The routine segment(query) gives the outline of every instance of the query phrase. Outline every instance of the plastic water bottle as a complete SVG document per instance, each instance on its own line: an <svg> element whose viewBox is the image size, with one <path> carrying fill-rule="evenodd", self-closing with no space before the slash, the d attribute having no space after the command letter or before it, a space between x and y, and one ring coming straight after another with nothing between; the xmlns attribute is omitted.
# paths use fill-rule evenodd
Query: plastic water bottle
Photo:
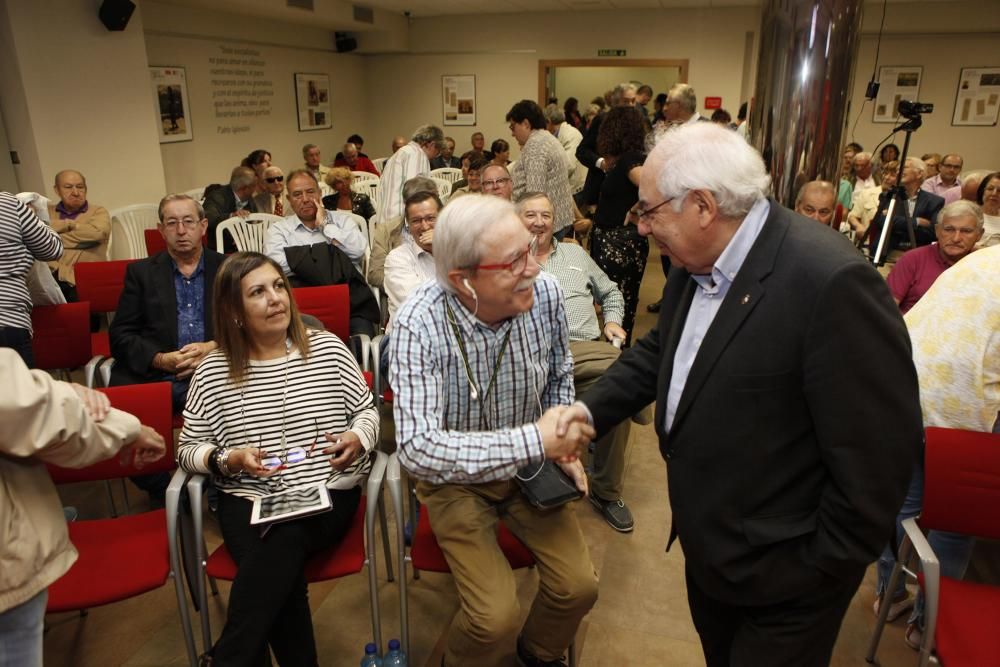
<svg viewBox="0 0 1000 667"><path fill-rule="evenodd" d="M396 639L391 639L388 644L388 652L385 656L383 662L383 667L407 667L407 661L405 653L400 648L400 642Z"/></svg>
<svg viewBox="0 0 1000 667"><path fill-rule="evenodd" d="M373 643L368 643L365 647L365 654L360 663L360 667L383 667L383 663L378 656L377 653L378 647Z"/></svg>

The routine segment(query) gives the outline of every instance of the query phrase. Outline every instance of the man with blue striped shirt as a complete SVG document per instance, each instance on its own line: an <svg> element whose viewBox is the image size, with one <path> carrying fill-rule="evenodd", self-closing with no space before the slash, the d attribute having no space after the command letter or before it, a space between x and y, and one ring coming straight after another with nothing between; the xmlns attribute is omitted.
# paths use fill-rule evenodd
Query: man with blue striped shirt
<svg viewBox="0 0 1000 667"><path fill-rule="evenodd" d="M436 281L418 288L396 314L390 346L390 380L395 392L394 410L401 462L417 483L417 492L452 571L462 604L450 631L442 664L490 667L505 664L520 618L514 576L495 539L499 519L532 551L539 564L539 591L517 641L517 653L524 665L564 665L562 657L581 620L597 599L597 579L572 506L541 510L528 503L514 477L529 478L548 460L555 460L584 493L587 481L577 455L594 434L590 425L577 423L561 438L554 435L557 418L574 397L573 368L562 292L554 278L540 273L530 232L522 225L511 204L494 197L470 195L445 207L437 221L434 240Z"/></svg>

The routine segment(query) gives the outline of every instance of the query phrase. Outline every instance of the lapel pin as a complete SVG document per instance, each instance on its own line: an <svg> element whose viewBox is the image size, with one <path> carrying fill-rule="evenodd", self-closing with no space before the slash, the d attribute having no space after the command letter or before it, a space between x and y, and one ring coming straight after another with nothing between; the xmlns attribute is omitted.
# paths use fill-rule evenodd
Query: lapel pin
<svg viewBox="0 0 1000 667"><path fill-rule="evenodd" d="M750 295L748 294L744 294L740 301L741 305L746 305L750 300Z"/></svg>

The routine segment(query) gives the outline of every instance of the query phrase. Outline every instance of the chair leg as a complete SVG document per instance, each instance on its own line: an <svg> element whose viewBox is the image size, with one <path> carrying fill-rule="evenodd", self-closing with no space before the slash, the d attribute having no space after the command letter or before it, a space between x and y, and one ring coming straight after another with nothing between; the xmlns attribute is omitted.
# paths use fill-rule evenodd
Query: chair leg
<svg viewBox="0 0 1000 667"><path fill-rule="evenodd" d="M105 480L105 486L108 494L108 498L110 507L110 511L112 518L117 518L118 514L113 494L113 492L110 480Z"/></svg>
<svg viewBox="0 0 1000 667"><path fill-rule="evenodd" d="M391 548L388 531L384 497L380 494L378 500L378 511L381 535L383 543L387 576L389 582L394 581L392 563Z"/></svg>
<svg viewBox="0 0 1000 667"><path fill-rule="evenodd" d="M875 655L892 605L889 603L891 592L895 590L900 576L904 576L903 568L908 559L912 547L907 537L903 541L899 549L896 563L893 569L888 583L880 596L880 611L869 645L868 651L865 658L866 662L874 664L875 660Z"/></svg>
<svg viewBox="0 0 1000 667"><path fill-rule="evenodd" d="M125 515L131 514L131 511L127 484L124 478L120 479L122 489L125 507Z"/></svg>

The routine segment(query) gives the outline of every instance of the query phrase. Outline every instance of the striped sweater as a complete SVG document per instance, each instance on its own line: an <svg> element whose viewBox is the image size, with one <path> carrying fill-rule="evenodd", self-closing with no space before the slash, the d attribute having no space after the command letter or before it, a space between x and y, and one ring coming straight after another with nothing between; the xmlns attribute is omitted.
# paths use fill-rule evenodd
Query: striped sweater
<svg viewBox="0 0 1000 667"><path fill-rule="evenodd" d="M52 260L59 258L64 250L58 234L39 219L31 210L12 195L2 192L0 196L0 327L10 327L31 330L31 316L32 304L26 282L26 277L35 259Z"/></svg>

